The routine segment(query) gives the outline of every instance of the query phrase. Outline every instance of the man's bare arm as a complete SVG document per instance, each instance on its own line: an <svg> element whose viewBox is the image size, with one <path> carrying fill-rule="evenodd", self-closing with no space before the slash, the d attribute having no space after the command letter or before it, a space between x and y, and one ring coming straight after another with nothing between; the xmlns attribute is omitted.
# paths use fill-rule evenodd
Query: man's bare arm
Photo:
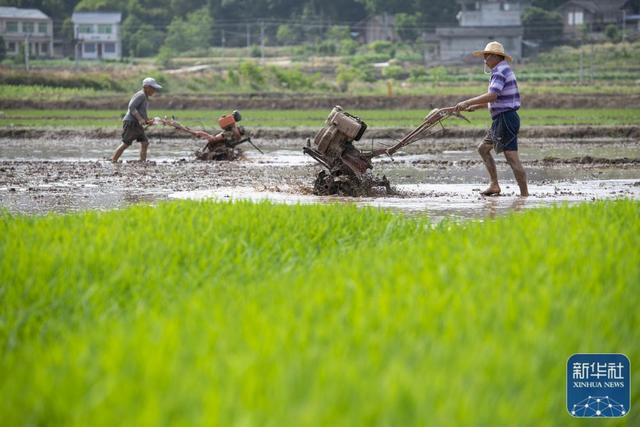
<svg viewBox="0 0 640 427"><path fill-rule="evenodd" d="M465 111L469 106L474 105L485 105L489 103L494 102L497 98L497 94L493 92L487 92L485 94L459 102L456 106L456 111Z"/></svg>
<svg viewBox="0 0 640 427"><path fill-rule="evenodd" d="M488 103L480 103L482 104L477 104L469 105L465 111L472 112L481 109L486 109L488 105Z"/></svg>
<svg viewBox="0 0 640 427"><path fill-rule="evenodd" d="M140 124L144 124L147 123L147 120L142 117L142 116L137 109L133 108L131 109L130 110L131 114L135 117Z"/></svg>
<svg viewBox="0 0 640 427"><path fill-rule="evenodd" d="M130 102L128 107L129 111L134 118L142 125L146 124L152 121L144 118L137 108L142 103L143 99L141 96L135 96Z"/></svg>

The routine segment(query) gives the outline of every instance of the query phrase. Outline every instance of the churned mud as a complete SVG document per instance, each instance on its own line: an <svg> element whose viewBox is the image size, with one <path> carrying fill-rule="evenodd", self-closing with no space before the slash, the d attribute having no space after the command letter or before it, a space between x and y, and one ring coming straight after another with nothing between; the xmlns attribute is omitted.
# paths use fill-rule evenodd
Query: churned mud
<svg viewBox="0 0 640 427"><path fill-rule="evenodd" d="M0 138L0 208L12 213L38 214L96 209L105 210L124 207L137 203L154 203L161 200L214 198L224 200L237 199L268 200L287 203L353 203L376 206L413 214L426 214L436 219L447 217L485 218L511 211L560 203L572 203L603 199L628 198L640 199L640 146L636 139L576 139L522 138L519 151L529 177L531 197L520 199L510 169L501 155L496 157L503 193L497 197L482 197L479 192L487 186L486 172L476 152L474 139L466 138L424 140L392 158L378 158L374 163L374 173L387 176L395 191L394 195L356 199L312 196L311 189L319 167L311 158L302 155L303 139L262 138L254 140L266 154L261 154L249 146L243 146L244 159L231 162L204 162L195 160L193 152L202 146L199 141L175 138L155 140L149 148L149 162L137 163L139 146L135 144L124 154L122 163L112 164L108 159L118 144L117 139L91 138L71 135L67 138ZM390 143L391 140L379 139L372 143Z"/></svg>
<svg viewBox="0 0 640 427"><path fill-rule="evenodd" d="M534 140L556 138L565 141L601 139L627 140L640 138L640 125L594 126L560 125L558 126L531 126L522 128L518 136ZM121 130L117 127L83 128L35 127L8 126L0 128L0 139L47 139L52 141L75 140L93 140L100 139L111 140L120 138ZM298 145L300 139L313 138L318 129L310 127L251 127L251 133L253 138L276 140L283 142L291 141ZM437 134L437 139L466 139L471 140L480 139L486 134L486 129L474 127L448 127ZM365 136L366 141L377 141L387 139L399 139L414 129L403 127L381 127L367 129ZM146 134L153 140L184 139L184 133L174 129L162 127L151 127Z"/></svg>

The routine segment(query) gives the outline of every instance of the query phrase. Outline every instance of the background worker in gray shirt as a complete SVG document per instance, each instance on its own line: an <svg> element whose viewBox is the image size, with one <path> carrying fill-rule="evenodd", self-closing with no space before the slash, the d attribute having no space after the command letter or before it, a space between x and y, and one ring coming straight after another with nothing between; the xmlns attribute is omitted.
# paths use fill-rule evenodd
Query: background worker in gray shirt
<svg viewBox="0 0 640 427"><path fill-rule="evenodd" d="M149 141L145 133L144 126L154 122L147 117L148 97L152 96L157 90L163 88L152 78L148 77L143 80L143 89L134 94L129 103L128 107L128 111L123 120L122 144L117 149L112 157L112 162L116 163L124 151L136 140L141 143L140 154L140 161L145 161L146 159Z"/></svg>

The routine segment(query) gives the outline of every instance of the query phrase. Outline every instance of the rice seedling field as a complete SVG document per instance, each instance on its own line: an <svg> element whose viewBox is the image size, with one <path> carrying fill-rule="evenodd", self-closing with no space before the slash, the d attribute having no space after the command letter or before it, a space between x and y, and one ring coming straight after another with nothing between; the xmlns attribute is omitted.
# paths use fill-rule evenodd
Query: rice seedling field
<svg viewBox="0 0 640 427"><path fill-rule="evenodd" d="M343 205L286 206L263 203L169 202L105 212L94 211L67 215L25 216L0 213L0 396L0 415L3 425L275 425L382 425L493 426L640 425L639 316L637 295L640 282L640 202L622 200L531 210L481 222L442 222L433 226L427 219L395 215L381 210ZM567 413L565 402L566 358L580 352L626 353L631 361L631 411L622 419L576 420Z"/></svg>
<svg viewBox="0 0 640 427"><path fill-rule="evenodd" d="M577 74L543 72L536 74L519 73L519 87L524 94L548 94L552 96L573 95L636 95L640 94L640 86L634 78L638 71L634 71L624 79L604 78L600 80L579 82ZM26 100L37 101L43 99L50 101L64 101L75 100L80 97L129 96L138 88L138 79L133 79L128 75L122 79L122 85L130 90L100 89L89 87L64 87L33 84L0 84L0 97L6 101L20 102ZM456 95L463 97L483 93L487 90L487 76L479 72L467 75L445 75L442 81L392 81L392 91L394 95L429 95L433 96ZM163 76L163 83L167 85L163 92L172 96L190 95L213 96L232 93L241 94L255 94L256 88L248 83L236 86L226 81L221 85L219 75L215 73L205 78L178 78L167 75ZM316 88L297 88L293 90L274 83L260 88L261 93L280 94L284 93L323 96L329 92L346 95L335 86L335 82L332 78L324 83L324 90ZM374 82L355 81L350 84L348 94L356 96L387 96L388 92L387 79Z"/></svg>
<svg viewBox="0 0 640 427"><path fill-rule="evenodd" d="M6 109L0 115L0 126L91 128L120 126L121 119L125 111L123 106L123 110L48 110ZM584 109L521 109L520 114L523 126L580 125L598 126L603 125L617 126L624 125L637 125L640 119L640 108L629 108L591 109ZM319 127L327 117L329 109L313 109L311 110L243 110L243 125L253 127ZM359 115L371 127L413 127L420 123L430 109L419 109L387 110L349 110L353 114ZM173 117L185 124L194 127L217 127L217 117L230 112L221 110L170 110L154 109L151 101L149 116ZM464 114L471 122L452 119L447 122L447 126L486 127L489 119L488 114L484 111Z"/></svg>
<svg viewBox="0 0 640 427"><path fill-rule="evenodd" d="M117 93L109 91L99 90L91 88L69 88L34 85L0 85L0 93L3 99L8 100L44 99L52 101L59 101L71 99L75 99L79 97L97 97L107 95L116 95Z"/></svg>
<svg viewBox="0 0 640 427"><path fill-rule="evenodd" d="M87 87L74 88L33 85L16 85L0 84L0 98L17 104L23 101L36 101L44 99L50 102L72 101L81 98L98 98L118 96L130 96L138 87L132 82L129 92L125 92L108 89L98 89ZM540 81L518 83L522 93L531 95L540 94L547 94L551 96L574 95L636 95L640 94L640 86L634 81L615 83L604 81L580 84L575 82ZM463 81L445 82L393 82L392 91L394 95L404 96L417 94L435 96L456 95L462 98L477 94L484 93L487 89L486 77L482 75L467 82L466 77L462 76ZM241 94L252 94L256 89L248 85L235 88L233 93L223 92L227 87L214 92L210 89L212 77L201 82L189 83L176 82L173 90L169 86L163 93L173 96L189 95L230 96ZM387 96L388 90L386 80L373 83L355 82L350 86L349 93L355 96ZM264 91L285 92L283 88L277 86L264 88ZM326 92L311 90L304 95L324 96ZM336 89L330 89L333 93L344 95Z"/></svg>
<svg viewBox="0 0 640 427"><path fill-rule="evenodd" d="M572 95L580 94L585 95L599 94L604 95L637 95L640 91L640 87L635 80L625 80L614 82L606 80L579 83L577 76L564 73L551 74L547 72L529 75L516 71L518 78L518 85L522 94L547 94L551 96ZM487 91L487 78L479 68L478 73L470 75L446 76L444 81L430 82L393 82L393 95L430 95L434 96L449 95L456 95L464 97L475 94L481 94ZM370 83L358 81L349 86L349 91L356 95L371 95L386 96L388 89L385 81Z"/></svg>

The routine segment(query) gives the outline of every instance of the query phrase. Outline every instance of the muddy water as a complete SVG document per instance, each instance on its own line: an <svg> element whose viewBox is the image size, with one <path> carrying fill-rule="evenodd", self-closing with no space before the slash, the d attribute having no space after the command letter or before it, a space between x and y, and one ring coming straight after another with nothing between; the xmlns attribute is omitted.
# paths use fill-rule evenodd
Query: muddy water
<svg viewBox="0 0 640 427"><path fill-rule="evenodd" d="M503 186L506 191L501 197L484 197L480 195L480 186L473 184L420 184L396 186L397 195L385 197L371 197L356 199L341 197L322 197L295 193L295 189L281 187L279 191L258 191L249 187L238 187L178 192L170 195L171 198L200 200L213 198L219 200L269 200L274 202L290 204L297 203L309 204L316 203L355 203L362 206L374 206L414 215L426 213L434 220L438 221L444 218L485 218L523 209L548 206L559 203L572 203L625 197L640 199L640 180L593 180L569 182L561 184L532 184L530 188L531 196L525 199L517 196L516 186L512 185Z"/></svg>
<svg viewBox="0 0 640 427"><path fill-rule="evenodd" d="M117 139L111 140L100 137L90 138L72 136L61 140L41 139L20 139L0 138L0 160L54 160L63 161L86 160L103 160L108 158L119 143ZM548 139L523 139L521 145L525 147L520 152L522 160L541 160L548 157L569 158L584 156L590 156L596 158L640 158L640 146L636 140L592 139L578 139L566 140ZM409 162L424 160L478 160L475 149L476 142L462 139L427 139L406 147L404 153L395 156L395 160ZM205 145L194 139L161 138L153 140L150 149L151 157L156 161L174 161L182 158L191 159L193 152ZM278 155L288 156L291 152L298 155L304 143L304 139L261 139L255 143L266 152L274 152ZM387 139L364 140L357 145L365 149L381 144L392 145L394 140ZM125 152L123 159L136 159L139 147L135 142L132 147ZM259 153L246 144L245 150L249 156L256 157L256 161L260 160ZM280 157L273 158L263 159L266 163L283 161ZM380 158L376 161L383 161L391 159Z"/></svg>
<svg viewBox="0 0 640 427"><path fill-rule="evenodd" d="M0 139L0 207L15 213L36 214L94 209L106 210L138 203L149 203L176 198L199 199L203 198L269 200L287 203L359 203L405 212L413 215L426 214L436 219L447 217L466 218L484 218L515 210L566 203L625 197L640 199L640 146L637 141L597 139L567 141L547 139L521 141L521 155L529 176L531 197L525 200L520 198L510 170L501 155L496 158L503 191L503 196L486 198L479 194L486 185L486 172L475 151L474 142L463 140L426 140L395 156L375 160L375 173L389 177L397 195L359 199L311 196L310 191L318 166L301 152L303 140L258 140L265 155L246 145L244 160L235 162L201 162L193 160L193 153L201 144L191 139L172 139L153 141L149 151L150 162L136 163L139 146L135 144L125 152L122 163L112 164L107 160L119 142L102 139L70 138L66 140L30 139ZM375 141L389 144L393 141Z"/></svg>

